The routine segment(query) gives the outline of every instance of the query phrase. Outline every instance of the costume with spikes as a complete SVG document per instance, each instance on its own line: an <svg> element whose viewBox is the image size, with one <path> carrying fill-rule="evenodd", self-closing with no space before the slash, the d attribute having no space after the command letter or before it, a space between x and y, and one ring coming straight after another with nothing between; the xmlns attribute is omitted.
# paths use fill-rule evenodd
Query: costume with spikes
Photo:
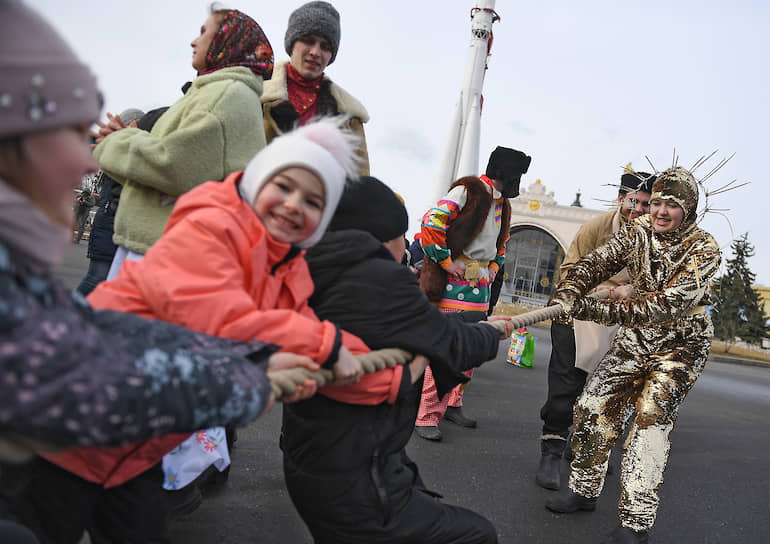
<svg viewBox="0 0 770 544"><path fill-rule="evenodd" d="M573 422L574 403L582 391L587 378L607 351L618 328L617 323L609 326L590 321L568 319L553 319L550 330L552 348L548 366L548 382L547 399L540 411L540 416L543 421L541 444L541 459L536 478L539 485L548 489L558 489L560 485L560 472L561 460ZM604 244L616 233L626 226L629 220L617 202L613 200L613 209L583 224L572 241L560 266L560 273L562 277L582 257ZM639 190L650 195L655 176L644 172L633 172L629 163L620 179L618 195L635 195ZM626 268L604 281L596 288L612 288L630 283L631 279ZM626 206L625 197L620 206Z"/></svg>
<svg viewBox="0 0 770 544"><path fill-rule="evenodd" d="M625 408L636 409L621 463L621 493L619 515L621 525L635 531L645 531L653 525L659 500L658 495L670 447L669 436L677 417L678 408L704 368L709 351L713 328L705 306L710 300L709 283L718 270L721 260L719 247L711 235L697 227L698 183L690 172L679 166L661 172L653 187L652 200L670 200L682 207L684 214L681 224L673 231L662 233L655 232L649 216L643 216L619 232L605 244L576 262L557 286L555 300L574 318L621 325L611 347L589 380L575 407L575 433L572 444L575 455L569 480L570 490L583 497L596 498L602 490L610 451L621 434ZM592 287L624 267L628 268L637 293L636 298L621 300L597 300L584 297Z"/></svg>

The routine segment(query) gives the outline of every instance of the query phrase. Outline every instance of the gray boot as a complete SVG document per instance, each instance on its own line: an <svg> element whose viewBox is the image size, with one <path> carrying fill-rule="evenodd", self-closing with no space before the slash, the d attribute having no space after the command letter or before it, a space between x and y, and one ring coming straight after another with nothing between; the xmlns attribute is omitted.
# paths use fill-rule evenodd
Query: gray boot
<svg viewBox="0 0 770 544"><path fill-rule="evenodd" d="M536 475L536 483L545 489L556 490L560 489L560 470L561 460L566 444L566 440L559 438L550 438L541 440L541 457L538 469Z"/></svg>

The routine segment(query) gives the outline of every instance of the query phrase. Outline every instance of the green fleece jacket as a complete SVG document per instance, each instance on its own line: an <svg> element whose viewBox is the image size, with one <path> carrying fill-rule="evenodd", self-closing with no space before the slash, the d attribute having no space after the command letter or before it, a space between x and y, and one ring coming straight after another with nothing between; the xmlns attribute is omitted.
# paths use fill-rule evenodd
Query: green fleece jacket
<svg viewBox="0 0 770 544"><path fill-rule="evenodd" d="M223 179L232 172L244 169L248 161L266 145L261 105L262 79L245 67L231 67L198 77L184 96L162 115L150 133L134 128L127 128L111 134L97 146L94 153L104 171L124 186L114 225L114 243L143 254L160 237L177 197L203 182Z"/></svg>

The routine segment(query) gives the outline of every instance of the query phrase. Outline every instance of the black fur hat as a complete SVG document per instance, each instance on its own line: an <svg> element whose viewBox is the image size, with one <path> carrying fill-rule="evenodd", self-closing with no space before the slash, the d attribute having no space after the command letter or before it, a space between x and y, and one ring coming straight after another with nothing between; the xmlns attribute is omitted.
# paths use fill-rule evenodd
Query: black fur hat
<svg viewBox="0 0 770 544"><path fill-rule="evenodd" d="M531 161L531 157L520 151L509 148L498 146L491 154L487 165L486 176L492 179L504 179L518 174L519 176L527 172Z"/></svg>
<svg viewBox="0 0 770 544"><path fill-rule="evenodd" d="M519 183L522 175L527 172L531 162L531 157L520 151L509 148L499 146L491 153L486 170L486 176L494 180L498 180L503 186L502 194L508 198L513 198L519 195Z"/></svg>
<svg viewBox="0 0 770 544"><path fill-rule="evenodd" d="M619 188L619 193L628 193L638 191L642 191L648 193L652 193L652 188L657 176L644 172L638 172L630 173L626 172L621 177L621 184Z"/></svg>

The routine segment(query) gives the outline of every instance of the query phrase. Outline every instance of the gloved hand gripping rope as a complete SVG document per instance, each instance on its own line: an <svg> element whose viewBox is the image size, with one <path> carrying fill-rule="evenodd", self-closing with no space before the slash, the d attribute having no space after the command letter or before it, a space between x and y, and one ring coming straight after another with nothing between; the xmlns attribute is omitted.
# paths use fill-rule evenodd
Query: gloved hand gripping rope
<svg viewBox="0 0 770 544"><path fill-rule="evenodd" d="M514 330L542 321L549 319L555 319L560 317L566 313L564 306L560 304L554 304L554 305L521 314L512 318L510 322ZM605 299L610 297L610 290L601 290L588 295L589 297L600 300Z"/></svg>

